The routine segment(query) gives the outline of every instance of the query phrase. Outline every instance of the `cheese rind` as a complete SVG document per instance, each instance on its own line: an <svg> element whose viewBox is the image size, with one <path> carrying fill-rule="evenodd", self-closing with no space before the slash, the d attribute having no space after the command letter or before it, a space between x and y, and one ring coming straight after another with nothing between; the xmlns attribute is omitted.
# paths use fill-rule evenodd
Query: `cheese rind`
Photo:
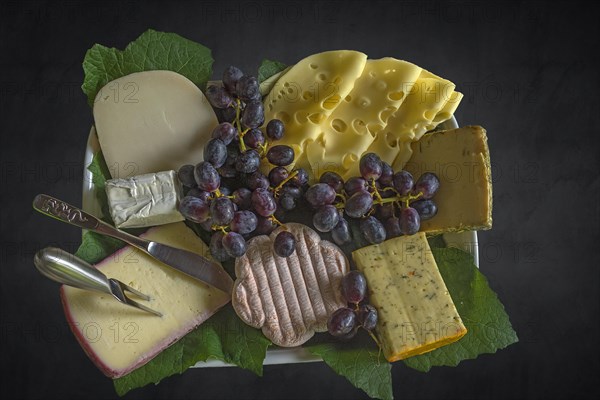
<svg viewBox="0 0 600 400"><path fill-rule="evenodd" d="M203 159L203 146L210 139L211 131L218 123L215 113L204 95L196 85L184 76L171 71L145 71L124 76L108 83L97 94L93 108L94 120L101 149L113 178L121 178L167 170L177 170L181 165L190 164L194 165Z"/></svg>
<svg viewBox="0 0 600 400"><path fill-rule="evenodd" d="M115 278L150 296L152 300L142 303L162 313L161 317L124 305L108 295L65 286L61 286L61 298L67 319L76 337L90 358L104 374L112 378L120 377L146 363L163 350L214 314L218 309L230 301L230 297L218 289L211 287L165 265L128 245L95 266L110 278ZM208 247L182 221L150 229L142 237L157 241L210 257Z"/></svg>
<svg viewBox="0 0 600 400"><path fill-rule="evenodd" d="M105 187L111 215L116 227L122 228L145 227L183 221L184 217L177 209L181 194L181 187L175 171L164 171L156 173L146 174L125 179L113 179L106 181Z"/></svg>
<svg viewBox="0 0 600 400"><path fill-rule="evenodd" d="M456 341L466 334L467 330L460 317L437 267L424 233L419 233L409 236L403 236L388 240L380 244L358 249L352 255L357 267L366 277L368 284L371 304L378 310L378 320L376 332L380 340L383 352L388 361L392 362L428 352Z"/></svg>
<svg viewBox="0 0 600 400"><path fill-rule="evenodd" d="M421 231L431 234L469 230L483 230L490 229L492 225L492 187L491 166L486 131L480 126L470 126L446 131L433 132L424 136L418 141L412 144L412 156L404 169L411 173L416 179L425 172L434 172L440 180L440 186L434 198L438 211L435 217L421 222Z"/></svg>

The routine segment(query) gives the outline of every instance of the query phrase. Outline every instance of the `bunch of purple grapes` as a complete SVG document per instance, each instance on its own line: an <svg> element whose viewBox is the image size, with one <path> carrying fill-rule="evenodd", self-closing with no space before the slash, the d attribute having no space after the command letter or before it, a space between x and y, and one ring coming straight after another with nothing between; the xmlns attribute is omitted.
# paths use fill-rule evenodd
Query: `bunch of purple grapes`
<svg viewBox="0 0 600 400"><path fill-rule="evenodd" d="M283 145L271 146L269 142L281 139L284 134L284 124L279 119L272 119L261 131L265 118L258 82L255 77L244 75L240 69L232 66L225 70L222 78L223 86L208 86L206 96L213 107L220 111L221 121L212 132L212 137L204 147L204 160L196 165L183 165L178 172L179 179L188 190L179 205L179 210L186 219L199 224L204 229L212 233L210 244L211 254L220 261L242 256L246 251L246 240L257 234L268 234L281 224L274 215L278 209L292 210L303 195L308 179L307 173L303 170L288 171L285 167L294 161L294 152L291 147ZM295 238L284 230L275 238L274 247L277 254L284 257L292 254L295 248ZM260 172L259 167L263 158L267 159L274 167L267 176Z"/></svg>
<svg viewBox="0 0 600 400"><path fill-rule="evenodd" d="M374 244L383 242L387 238L414 234L419 231L421 221L435 217L438 208L432 199L441 184L435 174L428 172L422 174L416 182L411 174L404 170L394 173L391 166L374 153L368 153L361 157L359 167L361 176L351 178L344 182L341 176L334 172L325 172L320 178L319 182L309 187L305 195L306 200L316 211L313 217L313 226L321 232L331 232L334 241L340 246L352 241L348 219L357 219L360 224L360 230L367 242Z"/></svg>
<svg viewBox="0 0 600 400"><path fill-rule="evenodd" d="M367 282L365 276L360 272L356 270L352 270L345 275L342 280L341 292L349 306L338 309L329 317L327 325L329 333L335 337L344 340L349 340L355 336L359 327L365 328L374 339L372 331L376 326L378 318L377 310L365 301L367 290Z"/></svg>

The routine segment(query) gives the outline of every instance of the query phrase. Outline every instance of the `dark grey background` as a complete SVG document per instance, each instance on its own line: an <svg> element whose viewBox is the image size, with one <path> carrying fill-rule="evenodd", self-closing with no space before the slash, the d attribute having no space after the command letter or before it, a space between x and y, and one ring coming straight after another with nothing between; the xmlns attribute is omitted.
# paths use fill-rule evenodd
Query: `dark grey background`
<svg viewBox="0 0 600 400"><path fill-rule="evenodd" d="M140 4L112 1L91 4L8 1L0 5L0 221L1 349L0 394L2 398L115 397L112 384L90 363L65 325L56 285L35 272L31 258L36 250L53 243L73 252L80 240L80 231L32 212L30 203L36 193L47 192L74 204L81 204L82 159L92 114L79 88L83 76L81 62L87 49L95 43L122 48L148 28L175 32L212 48L217 72L232 63L254 73L263 57L292 63L309 54L328 49L358 49L374 58L391 56L412 61L455 82L465 97L456 115L461 125L480 124L487 128L494 169L494 230L480 233L481 268L502 300L521 339L520 343L453 368L437 368L425 375L398 364L393 367L395 398L549 398L594 397L598 395L599 273L598 267L599 187L598 18L588 6L571 2L558 3L396 2L283 3L181 2ZM366 396L320 363L265 367L263 378L236 368L190 370L159 384L130 392L127 398L362 398Z"/></svg>

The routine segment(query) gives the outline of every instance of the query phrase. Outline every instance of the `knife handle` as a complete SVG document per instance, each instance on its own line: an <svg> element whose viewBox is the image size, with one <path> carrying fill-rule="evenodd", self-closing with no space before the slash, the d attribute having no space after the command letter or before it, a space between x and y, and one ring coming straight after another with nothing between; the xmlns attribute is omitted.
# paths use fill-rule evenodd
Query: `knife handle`
<svg viewBox="0 0 600 400"><path fill-rule="evenodd" d="M120 230L102 221L96 217L84 211L58 199L44 194L38 194L34 199L33 204L33 208L43 214L78 227L102 234L110 236L123 241L147 253L149 242L145 240Z"/></svg>

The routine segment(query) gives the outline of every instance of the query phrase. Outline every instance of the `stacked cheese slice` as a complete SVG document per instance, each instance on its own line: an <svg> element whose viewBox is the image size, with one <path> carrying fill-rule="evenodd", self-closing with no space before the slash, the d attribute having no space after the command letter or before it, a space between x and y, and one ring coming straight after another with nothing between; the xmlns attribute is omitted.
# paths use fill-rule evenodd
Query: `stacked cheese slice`
<svg viewBox="0 0 600 400"><path fill-rule="evenodd" d="M297 165L310 171L316 180L324 171L334 171L347 178L357 173L357 162L364 152L374 152L396 169L402 168L411 155L410 143L419 140L424 133L451 117L463 96L455 90L454 84L408 62L390 58L367 60L367 56L361 52L342 50L315 54L300 61L281 76L265 99L265 115L267 121L274 118L281 119L286 125L286 134L281 143L294 147Z"/></svg>

